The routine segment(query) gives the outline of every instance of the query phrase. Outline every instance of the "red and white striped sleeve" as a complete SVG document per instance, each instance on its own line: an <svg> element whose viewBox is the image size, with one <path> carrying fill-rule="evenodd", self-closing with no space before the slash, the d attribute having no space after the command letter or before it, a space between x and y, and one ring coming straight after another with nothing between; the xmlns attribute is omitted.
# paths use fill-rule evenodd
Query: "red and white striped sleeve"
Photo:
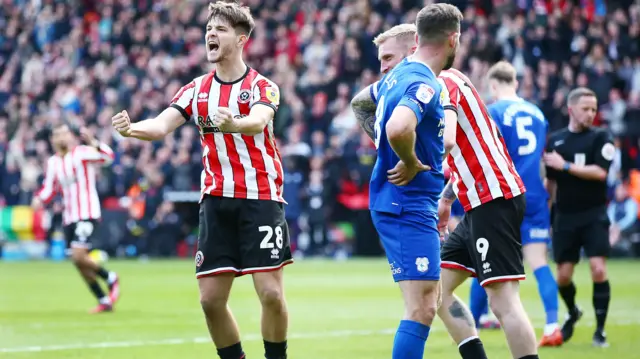
<svg viewBox="0 0 640 359"><path fill-rule="evenodd" d="M171 101L170 106L178 110L182 115L188 122L193 114L192 106L195 95L195 81L193 81L188 84L182 87L176 94Z"/></svg>
<svg viewBox="0 0 640 359"><path fill-rule="evenodd" d="M457 84L449 78L440 76L442 77L438 77L438 81L442 87L441 96L441 101L442 105L445 110L451 110L457 113L460 100L460 90Z"/></svg>
<svg viewBox="0 0 640 359"><path fill-rule="evenodd" d="M278 86L267 78L263 77L257 80L254 86L252 99L251 106L258 104L262 104L270 107L276 112L278 108L280 103L280 92Z"/></svg>
<svg viewBox="0 0 640 359"><path fill-rule="evenodd" d="M46 204L50 202L53 198L57 192L59 188L59 184L56 177L56 166L58 165L58 161L56 157L52 155L47 162L45 170L45 177L42 186L39 190L36 195Z"/></svg>
<svg viewBox="0 0 640 359"><path fill-rule="evenodd" d="M111 148L107 145L103 143L100 143L98 148L89 146L81 146L80 151L78 151L78 156L79 154L81 160L89 163L93 163L102 164L103 166L107 166L113 162L115 158L115 154Z"/></svg>

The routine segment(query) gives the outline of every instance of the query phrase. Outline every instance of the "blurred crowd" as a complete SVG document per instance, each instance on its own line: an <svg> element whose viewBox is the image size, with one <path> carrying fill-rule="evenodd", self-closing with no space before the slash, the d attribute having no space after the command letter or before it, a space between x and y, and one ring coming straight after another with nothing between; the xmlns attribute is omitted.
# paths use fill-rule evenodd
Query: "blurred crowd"
<svg viewBox="0 0 640 359"><path fill-rule="evenodd" d="M0 205L27 204L40 183L46 158L52 153L48 140L51 125L63 120L88 127L102 142L112 145L117 155L112 167L104 169L98 186L102 199L123 198L143 204L130 215L150 228L168 218L179 223L164 195L169 191L199 191L201 158L197 129L193 124L186 124L163 141L150 143L122 138L109 127L112 114L126 109L134 121L153 117L163 110L180 87L213 67L205 61L204 35L207 0L0 0L0 150ZM368 238L371 232L367 209L368 181L376 155L372 142L362 134L348 105L352 94L378 79L379 65L373 37L396 24L414 21L419 8L432 1L384 0L245 0L256 18L256 28L245 50L246 62L281 86L282 102L274 123L285 168L285 192L287 215L296 244L308 254L325 254L330 246L352 236ZM640 6L637 1L617 0L462 0L447 2L459 5L465 16L460 50L454 66L467 73L478 89L484 89L484 75L491 64L503 58L512 62L518 70L521 96L539 105L549 120L552 131L564 127L568 121L565 100L567 92L575 86L588 86L597 92L600 108L597 124L610 127L619 149L609 181L612 188L628 178L630 169L640 168ZM377 251L363 246L359 252Z"/></svg>

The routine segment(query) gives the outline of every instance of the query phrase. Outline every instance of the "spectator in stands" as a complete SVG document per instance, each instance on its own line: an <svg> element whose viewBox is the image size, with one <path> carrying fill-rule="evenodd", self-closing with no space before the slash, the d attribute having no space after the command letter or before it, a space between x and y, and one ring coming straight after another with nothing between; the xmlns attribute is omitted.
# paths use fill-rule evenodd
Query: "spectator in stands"
<svg viewBox="0 0 640 359"><path fill-rule="evenodd" d="M109 114L118 108L128 108L132 118L154 117L185 82L209 69L202 67L205 12L197 11L210 0L176 1L5 1L0 3L0 17L4 30L0 37L0 189L0 201L10 199L12 204L28 204L34 175L43 171L42 165L51 152L45 142L49 125L68 119L91 128L101 140L117 150L113 171L104 173L98 187L103 198L126 196L151 167L163 174L163 189L191 190L198 189L202 164L195 144L198 140L193 124L188 124L161 145L126 140L111 131ZM285 158L292 156L303 179L298 197L303 202L310 185L310 162L316 159L326 197L323 206L331 229L335 222L347 220L357 224L336 199L339 194L353 191L353 173L344 170L350 164L357 166L361 182L366 173L355 152L361 134L345 101L354 91L375 81L379 65L373 36L399 23L413 21L421 2L389 0L350 1L243 0L256 12L256 29L245 51L249 63L279 84L283 98L273 126ZM567 114L565 103L567 91L579 85L596 89L602 110L599 120L621 138L622 170L640 167L640 44L640 6L632 0L594 0L587 7L576 1L454 1L465 14L460 52L454 65L467 73L482 95L487 95L483 75L491 64L503 58L512 62L518 71L521 96L543 108L552 130L566 126ZM8 159L38 158L32 162L26 160L18 175Z"/></svg>
<svg viewBox="0 0 640 359"><path fill-rule="evenodd" d="M611 223L610 228L610 242L613 247L622 239L628 239L630 235L635 229L639 213L638 210L638 205L635 200L628 195L626 187L624 184L619 184L615 190L615 198L609 203L607 211L608 216Z"/></svg>

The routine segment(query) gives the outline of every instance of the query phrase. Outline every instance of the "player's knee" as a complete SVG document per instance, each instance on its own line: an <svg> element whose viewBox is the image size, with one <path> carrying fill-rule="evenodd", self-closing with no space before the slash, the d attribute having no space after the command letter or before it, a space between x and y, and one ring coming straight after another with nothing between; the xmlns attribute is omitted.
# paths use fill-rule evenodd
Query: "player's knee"
<svg viewBox="0 0 640 359"><path fill-rule="evenodd" d="M416 294L409 297L407 301L406 315L411 320L420 322L424 324L430 325L437 312L441 298L441 291L438 284L434 285L425 286L414 292Z"/></svg>
<svg viewBox="0 0 640 359"><path fill-rule="evenodd" d="M590 266L591 268L591 272L592 280L595 282L602 282L606 280L607 278L607 274L606 267L604 263L594 263L592 262Z"/></svg>
<svg viewBox="0 0 640 359"><path fill-rule="evenodd" d="M225 311L227 306L228 295L222 295L218 293L201 293L200 298L200 303L203 310L207 316L212 316L221 311Z"/></svg>
<svg viewBox="0 0 640 359"><path fill-rule="evenodd" d="M520 301L519 298L518 289L519 283L515 281L503 282L491 284L485 287L489 298L489 305L492 311L498 319L505 318L510 315L511 315L514 309Z"/></svg>
<svg viewBox="0 0 640 359"><path fill-rule="evenodd" d="M406 315L408 318L410 320L422 323L426 325L430 325L435 317L437 312L438 307L437 303L437 299L430 302L425 302L424 306L412 306L408 308Z"/></svg>
<svg viewBox="0 0 640 359"><path fill-rule="evenodd" d="M258 294L261 303L263 307L273 311L279 311L284 310L284 305L285 301L284 294L282 288L275 286L269 286L267 287L261 288Z"/></svg>

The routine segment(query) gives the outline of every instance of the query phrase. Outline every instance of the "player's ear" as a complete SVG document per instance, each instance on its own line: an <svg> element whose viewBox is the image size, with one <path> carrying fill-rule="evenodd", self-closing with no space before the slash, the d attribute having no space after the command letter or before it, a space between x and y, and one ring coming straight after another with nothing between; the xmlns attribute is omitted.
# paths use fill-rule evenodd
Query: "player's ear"
<svg viewBox="0 0 640 359"><path fill-rule="evenodd" d="M239 33L239 34L237 37L237 44L240 48L244 48L244 47L248 41L248 35L243 33Z"/></svg>

